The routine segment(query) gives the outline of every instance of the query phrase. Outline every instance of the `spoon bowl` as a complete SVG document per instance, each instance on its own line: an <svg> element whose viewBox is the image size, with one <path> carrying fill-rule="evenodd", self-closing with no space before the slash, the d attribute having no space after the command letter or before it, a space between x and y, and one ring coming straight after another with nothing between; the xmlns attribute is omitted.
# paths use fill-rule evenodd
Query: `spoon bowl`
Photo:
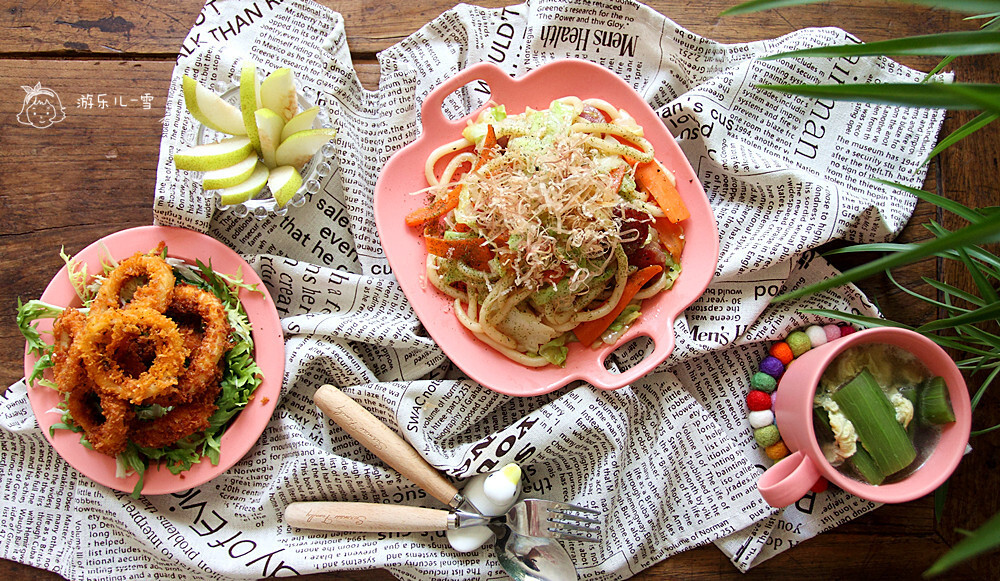
<svg viewBox="0 0 1000 581"><path fill-rule="evenodd" d="M533 537L516 534L506 527L491 525L496 538L495 547L496 555L503 569L515 580L544 581L572 581L578 579L576 569L570 556L555 539L548 537Z"/></svg>

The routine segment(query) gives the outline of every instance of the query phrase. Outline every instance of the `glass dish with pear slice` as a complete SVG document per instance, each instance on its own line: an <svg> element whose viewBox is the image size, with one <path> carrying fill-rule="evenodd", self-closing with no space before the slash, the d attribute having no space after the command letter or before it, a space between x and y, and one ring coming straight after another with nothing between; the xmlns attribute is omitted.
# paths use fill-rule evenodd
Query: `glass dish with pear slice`
<svg viewBox="0 0 1000 581"><path fill-rule="evenodd" d="M292 68L279 68L263 77L255 64L247 62L242 66L238 82L217 93L188 75L183 76L183 96L186 109L200 124L194 146L177 151L173 157L174 165L181 170L202 172L202 185L220 211L232 211L239 217L251 215L259 219L269 215L284 215L289 208L303 205L307 195L320 191L320 180L332 173L331 159L335 150L332 142L337 133L325 109L312 105L309 92L297 90Z"/></svg>

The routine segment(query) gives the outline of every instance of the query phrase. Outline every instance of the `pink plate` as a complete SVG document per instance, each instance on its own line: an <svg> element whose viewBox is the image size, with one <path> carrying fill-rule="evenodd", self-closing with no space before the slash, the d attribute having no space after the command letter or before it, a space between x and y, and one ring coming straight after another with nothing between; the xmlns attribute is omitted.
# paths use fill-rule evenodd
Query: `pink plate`
<svg viewBox="0 0 1000 581"><path fill-rule="evenodd" d="M490 62L470 66L429 93L421 108L423 131L419 138L392 156L379 176L374 195L376 225L390 265L403 290L426 329L448 357L472 379L500 393L519 396L546 394L574 380L584 380L601 389L617 389L645 375L667 358L674 347L673 325L678 315L704 292L717 267L719 240L713 212L694 171L656 113L629 85L605 68L587 61L567 59L548 63L515 80ZM435 148L459 137L467 122L480 112L451 122L442 111L443 100L461 87L481 81L488 85L493 103L504 104L509 115L520 113L527 107L543 110L556 98L573 95L583 98L600 98L628 111L645 130L645 136L654 146L657 158L676 175L678 189L692 216L684 222L686 245L681 258L682 271L673 288L643 302L641 318L616 345L622 345L639 336L650 337L656 347L642 360L623 373L613 373L605 368L604 361L617 347L612 345L593 350L572 342L565 369L556 367L529 368L512 361L480 341L459 322L453 312L453 301L424 279L426 252L420 231L405 225L404 216L425 204L425 196L412 194L426 187L424 161Z"/></svg>
<svg viewBox="0 0 1000 581"><path fill-rule="evenodd" d="M246 284L257 284L264 294L241 291L240 297L248 315L255 344L255 358L265 377L247 407L240 413L222 438L220 464L214 465L206 458L186 472L175 475L165 468L153 466L146 472L142 495L175 493L200 485L225 472L249 451L268 423L278 399L284 372L284 349L283 336L276 308L257 274L238 254L217 240L196 232L180 228L149 226L120 231L94 242L74 257L87 266L89 276L99 272L104 259L109 255L118 261L139 252L147 252L161 241L165 242L169 256L192 262L199 259L218 272L235 275L239 272ZM59 392L37 384L28 388L29 401L42 431L55 449L69 464L94 481L114 489L131 493L138 479L136 473L124 479L116 477L116 462L113 458L86 448L79 443L79 434L59 428L50 435L50 427L61 420L60 414L52 411L62 399ZM68 278L67 269L63 267L44 291L41 300L56 305L77 306L81 304ZM25 353L25 375L30 374L38 357ZM39 322L39 330L51 331L51 319Z"/></svg>

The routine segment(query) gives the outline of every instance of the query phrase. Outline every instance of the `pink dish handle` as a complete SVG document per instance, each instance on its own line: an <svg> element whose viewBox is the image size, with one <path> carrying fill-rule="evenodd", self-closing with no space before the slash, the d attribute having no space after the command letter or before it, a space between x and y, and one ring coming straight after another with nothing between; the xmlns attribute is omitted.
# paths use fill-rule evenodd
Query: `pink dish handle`
<svg viewBox="0 0 1000 581"><path fill-rule="evenodd" d="M421 118L426 128L431 126L438 127L465 126L465 121L461 119L453 121L446 118L442 110L442 106L445 98L455 91L474 81L481 80L490 86L490 94L509 94L514 91L515 85L513 79L502 69L490 62L481 62L466 68L447 80L429 93L422 104L421 111Z"/></svg>
<svg viewBox="0 0 1000 581"><path fill-rule="evenodd" d="M615 344L596 352L596 357L594 361L594 369L588 373L584 379L593 386L605 390L614 390L638 380L646 375L661 362L667 358L675 345L673 335L662 337L659 341L645 333L639 332L633 334L627 333ZM639 336L645 336L654 342L654 350L649 353L638 363L631 368L622 373L613 373L604 366L604 360L616 350Z"/></svg>
<svg viewBox="0 0 1000 581"><path fill-rule="evenodd" d="M798 501L822 478L820 473L812 460L800 451L796 451L767 470L758 480L758 489L765 501L773 507L780 508L788 506Z"/></svg>

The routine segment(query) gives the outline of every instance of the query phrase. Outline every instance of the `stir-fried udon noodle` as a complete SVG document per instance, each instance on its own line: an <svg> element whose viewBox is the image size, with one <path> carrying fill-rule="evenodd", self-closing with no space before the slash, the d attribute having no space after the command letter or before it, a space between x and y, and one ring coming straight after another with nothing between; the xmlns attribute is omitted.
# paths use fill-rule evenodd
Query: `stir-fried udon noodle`
<svg viewBox="0 0 1000 581"><path fill-rule="evenodd" d="M435 150L425 162L430 204L406 216L407 225L423 228L427 251L427 281L453 298L456 317L479 339L514 360L528 366L565 365L567 342L578 341L589 346L615 342L640 315L641 301L670 288L679 273L684 231L679 223L688 217L671 172L658 163L641 127L627 112L601 100L566 97L553 101L547 109L508 116L503 105L486 108L458 139Z"/></svg>

